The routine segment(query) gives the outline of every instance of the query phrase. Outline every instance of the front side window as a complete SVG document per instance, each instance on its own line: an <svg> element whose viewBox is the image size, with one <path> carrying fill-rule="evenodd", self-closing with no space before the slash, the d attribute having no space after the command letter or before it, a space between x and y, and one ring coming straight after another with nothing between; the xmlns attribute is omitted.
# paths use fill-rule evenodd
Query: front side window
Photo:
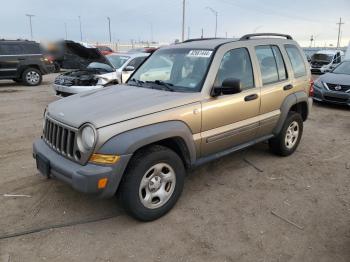
<svg viewBox="0 0 350 262"><path fill-rule="evenodd" d="M235 78L241 80L241 86L242 90L248 89L254 87L254 80L252 66L250 57L248 52L246 48L238 48L229 51L225 54L221 62L218 73L216 79L216 85L221 86L224 80L230 78Z"/></svg>
<svg viewBox="0 0 350 262"><path fill-rule="evenodd" d="M23 50L21 46L18 44L2 44L1 47L1 54L6 55L18 55L23 54Z"/></svg>
<svg viewBox="0 0 350 262"><path fill-rule="evenodd" d="M287 75L285 65L280 51L278 47L274 46L267 45L265 46L258 46L255 48L257 57L259 62L260 70L262 78L263 85L279 82L287 79Z"/></svg>
<svg viewBox="0 0 350 262"><path fill-rule="evenodd" d="M147 57L145 57L139 57L135 58L129 62L127 66L133 66L136 70L140 65L146 58Z"/></svg>
<svg viewBox="0 0 350 262"><path fill-rule="evenodd" d="M114 67L114 68L118 69L122 67L130 58L129 56L115 55L108 55L106 56L109 61Z"/></svg>
<svg viewBox="0 0 350 262"><path fill-rule="evenodd" d="M186 92L200 92L214 50L206 50L183 48L171 48L169 49L161 49L157 51L146 61L139 68L128 82L128 84L134 85L135 81L139 85L150 88L161 88L165 86L173 91Z"/></svg>
<svg viewBox="0 0 350 262"><path fill-rule="evenodd" d="M294 45L285 45L286 50L289 58L292 65L293 72L295 77L301 77L306 75L306 69L305 65L304 60L298 48Z"/></svg>

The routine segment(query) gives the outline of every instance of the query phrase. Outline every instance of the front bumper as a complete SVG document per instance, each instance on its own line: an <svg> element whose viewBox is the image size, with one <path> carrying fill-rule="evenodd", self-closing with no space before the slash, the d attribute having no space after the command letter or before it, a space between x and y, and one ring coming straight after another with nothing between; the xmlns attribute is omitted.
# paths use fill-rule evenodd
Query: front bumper
<svg viewBox="0 0 350 262"><path fill-rule="evenodd" d="M117 163L113 165L97 165L89 163L83 166L64 157L52 150L42 139L37 139L33 145L33 155L34 159L38 155L44 156L50 163L50 176L69 184L72 188L80 192L94 194L101 198L106 198L111 197L116 193L123 174L131 155L122 155ZM98 189L98 180L102 178L108 178L107 186L103 189Z"/></svg>
<svg viewBox="0 0 350 262"><path fill-rule="evenodd" d="M70 95L79 93L87 91L95 90L103 88L103 86L102 85L90 86L66 86L55 84L54 83L53 88L57 95L66 94L66 95Z"/></svg>
<svg viewBox="0 0 350 262"><path fill-rule="evenodd" d="M313 99L317 101L322 101L337 104L347 105L350 106L350 93L343 92L329 91L325 89L314 86L314 92Z"/></svg>

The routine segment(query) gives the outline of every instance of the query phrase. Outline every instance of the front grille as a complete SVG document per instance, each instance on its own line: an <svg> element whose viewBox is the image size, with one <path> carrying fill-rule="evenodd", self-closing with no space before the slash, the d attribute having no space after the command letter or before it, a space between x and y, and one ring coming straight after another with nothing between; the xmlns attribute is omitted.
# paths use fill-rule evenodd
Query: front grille
<svg viewBox="0 0 350 262"><path fill-rule="evenodd" d="M333 91L344 92L350 92L350 85L342 85L327 83L327 85L329 89L329 90Z"/></svg>
<svg viewBox="0 0 350 262"><path fill-rule="evenodd" d="M72 79L71 79L64 77L57 77L54 82L55 84L59 85L68 86L72 86L74 84L74 80Z"/></svg>
<svg viewBox="0 0 350 262"><path fill-rule="evenodd" d="M76 130L75 130L47 117L45 120L44 130L43 137L44 141L56 151L65 156L69 158L74 159L74 154L76 134Z"/></svg>

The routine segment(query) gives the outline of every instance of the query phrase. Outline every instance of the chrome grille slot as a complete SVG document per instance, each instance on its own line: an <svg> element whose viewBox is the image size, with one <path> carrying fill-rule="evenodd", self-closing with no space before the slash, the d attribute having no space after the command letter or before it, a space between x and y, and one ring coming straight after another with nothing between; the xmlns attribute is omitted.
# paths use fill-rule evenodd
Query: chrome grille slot
<svg viewBox="0 0 350 262"><path fill-rule="evenodd" d="M57 121L47 117L45 120L43 139L48 145L56 151L65 156L75 161L74 155L76 144L75 142L77 129L76 130L58 122Z"/></svg>

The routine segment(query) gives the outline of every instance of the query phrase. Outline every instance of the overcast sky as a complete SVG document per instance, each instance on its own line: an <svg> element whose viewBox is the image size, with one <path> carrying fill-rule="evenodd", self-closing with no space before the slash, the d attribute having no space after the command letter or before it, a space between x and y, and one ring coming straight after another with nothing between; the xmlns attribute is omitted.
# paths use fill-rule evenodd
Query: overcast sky
<svg viewBox="0 0 350 262"><path fill-rule="evenodd" d="M92 42L108 42L108 25L107 16L111 17L112 41L128 42L132 39L137 40L153 40L163 42L171 42L181 38L182 0L57 0L1 0L0 19L0 38L30 38L29 22L25 14L34 14L33 21L33 33L36 40L65 38L65 30L64 23L66 23L68 38L74 40L80 40L78 16L81 16L83 37L83 41ZM218 12L218 36L238 37L244 34L254 32L277 32L290 34L304 46L310 45L310 35L316 36L316 45L322 46L326 43L336 45L338 29L337 23L341 16L345 24L342 27L342 45L347 45L350 40L350 0L292 0L186 0L186 38L190 27L190 38L200 37L203 27L205 37L213 37L215 28L215 16L205 7L210 6Z"/></svg>

